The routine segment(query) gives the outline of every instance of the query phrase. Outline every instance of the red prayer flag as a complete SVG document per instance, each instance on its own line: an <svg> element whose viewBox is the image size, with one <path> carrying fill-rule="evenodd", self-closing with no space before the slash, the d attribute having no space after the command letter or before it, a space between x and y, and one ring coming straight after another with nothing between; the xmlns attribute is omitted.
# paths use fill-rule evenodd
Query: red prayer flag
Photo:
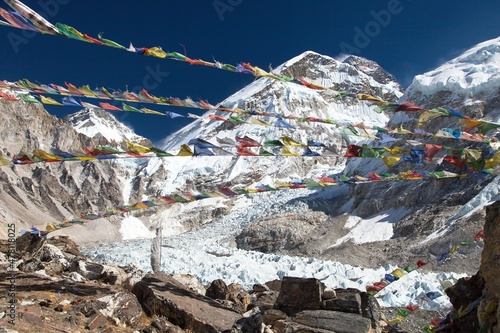
<svg viewBox="0 0 500 333"><path fill-rule="evenodd" d="M210 120L221 121L227 122L228 120L225 118L214 114L210 114L209 117Z"/></svg>
<svg viewBox="0 0 500 333"><path fill-rule="evenodd" d="M262 145L258 142L252 139L247 136L242 137L244 138L236 137L236 141L240 143L241 147L261 147Z"/></svg>
<svg viewBox="0 0 500 333"><path fill-rule="evenodd" d="M236 145L237 150L237 154L240 156L258 156L258 154L254 153L251 151L243 147L237 146Z"/></svg>
<svg viewBox="0 0 500 333"><path fill-rule="evenodd" d="M405 101L396 108L395 112L401 111L406 112L414 111L418 111L422 110L422 108L408 101Z"/></svg>
<svg viewBox="0 0 500 333"><path fill-rule="evenodd" d="M416 305L407 305L405 308L411 311L414 311L418 309L420 307Z"/></svg>
<svg viewBox="0 0 500 333"><path fill-rule="evenodd" d="M352 145L349 145L347 151L344 156L345 157L359 157L359 151L363 148L360 146L354 145L350 144Z"/></svg>
<svg viewBox="0 0 500 333"><path fill-rule="evenodd" d="M123 110L117 107L105 102L99 102L99 106L100 105L102 109L106 110L115 111L123 111Z"/></svg>
<svg viewBox="0 0 500 333"><path fill-rule="evenodd" d="M482 230L478 232L474 238L474 241L478 241L480 239L484 237L484 230Z"/></svg>
<svg viewBox="0 0 500 333"><path fill-rule="evenodd" d="M19 101L16 97L6 93L0 90L0 98L1 98L8 101Z"/></svg>

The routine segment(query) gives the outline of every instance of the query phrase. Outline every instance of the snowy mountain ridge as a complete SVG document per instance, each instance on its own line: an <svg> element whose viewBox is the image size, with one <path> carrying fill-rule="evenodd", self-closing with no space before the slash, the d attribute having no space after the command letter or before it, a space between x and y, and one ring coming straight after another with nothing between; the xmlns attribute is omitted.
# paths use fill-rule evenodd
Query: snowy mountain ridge
<svg viewBox="0 0 500 333"><path fill-rule="evenodd" d="M294 128L257 126L248 119L249 124L239 124L223 123L202 117L179 131L167 137L162 148L168 150L175 149L193 139L201 138L217 146L222 139L247 136L261 143L268 139L279 139L283 136L287 136L298 142L304 143L311 139L325 144L336 156L316 159L306 158L288 158L277 156L272 158L232 157L220 157L216 159L208 157L198 157L192 160L179 158L174 161L168 159L162 164L152 160L144 170L146 176L155 173L160 167L164 168L168 178L155 185L157 190L166 194L186 184L198 184L202 189L213 184L240 185L245 186L256 185L260 182L299 180L305 178L316 178L324 174L338 172L337 165L345 163L339 152L345 143L340 127L318 123L303 123L288 121ZM374 112L368 102L350 99L342 100L336 99L331 90L318 91L293 83L286 83L267 78L259 78L218 104L231 109L256 110L280 116L314 117L332 119L341 123L358 123L362 122L368 126L385 126L389 118L385 115ZM307 51L277 67L273 72L279 74L303 77L310 81L327 86L339 91L354 89L366 91L390 100L397 100L402 94L401 87L393 77L374 62L361 58L352 56L340 62L330 57ZM275 117L257 117L274 125L277 121ZM217 115L227 117L227 113L218 111ZM351 137L352 142L367 139Z"/></svg>
<svg viewBox="0 0 500 333"><path fill-rule="evenodd" d="M500 37L481 43L464 52L463 54L443 64L436 69L421 75L417 75L405 94L411 95L418 91L427 94L433 93L438 90L445 91L452 91L458 94L464 94L470 96L487 92L495 93L500 83Z"/></svg>
<svg viewBox="0 0 500 333"><path fill-rule="evenodd" d="M147 139L138 135L129 127L120 122L108 112L96 107L89 106L76 113L67 116L65 120L72 125L75 130L79 133L81 133L90 138L98 140L102 138L110 142L121 143L125 141L138 142L150 141Z"/></svg>

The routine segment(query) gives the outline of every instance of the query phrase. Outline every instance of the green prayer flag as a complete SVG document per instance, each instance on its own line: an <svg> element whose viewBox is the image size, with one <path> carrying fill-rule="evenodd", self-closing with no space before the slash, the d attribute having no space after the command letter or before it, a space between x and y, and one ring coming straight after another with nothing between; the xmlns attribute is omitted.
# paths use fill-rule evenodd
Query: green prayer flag
<svg viewBox="0 0 500 333"><path fill-rule="evenodd" d="M267 140L264 142L264 146L269 147L282 147L285 145L279 140Z"/></svg>
<svg viewBox="0 0 500 333"><path fill-rule="evenodd" d="M23 101L27 103L41 104L41 102L36 99L32 96L28 95L19 95L18 97Z"/></svg>
<svg viewBox="0 0 500 333"><path fill-rule="evenodd" d="M262 148L260 148L259 152L259 156L274 156L276 155Z"/></svg>
<svg viewBox="0 0 500 333"><path fill-rule="evenodd" d="M236 116L230 115L228 119L230 122L238 124L247 124L247 122L240 118Z"/></svg>
<svg viewBox="0 0 500 333"><path fill-rule="evenodd" d="M141 110L134 107L128 105L124 103L122 103L122 107L124 111L133 112L141 113L145 113L145 112Z"/></svg>
<svg viewBox="0 0 500 333"><path fill-rule="evenodd" d="M410 310L403 308L398 308L396 311L397 314L402 317L407 317L411 312Z"/></svg>

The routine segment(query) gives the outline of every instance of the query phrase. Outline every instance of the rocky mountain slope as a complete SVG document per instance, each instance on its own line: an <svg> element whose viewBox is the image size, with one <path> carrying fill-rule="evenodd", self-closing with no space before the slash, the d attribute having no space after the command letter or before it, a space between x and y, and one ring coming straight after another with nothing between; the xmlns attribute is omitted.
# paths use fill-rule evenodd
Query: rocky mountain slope
<svg viewBox="0 0 500 333"><path fill-rule="evenodd" d="M47 163L1 167L0 172L2 180L0 219L5 222L16 223L18 230L29 229L32 225L44 231L46 223L59 222L77 217L82 213L100 212L120 203L127 203L131 200L136 200L140 193L133 193L130 198L123 188L129 187L130 181L134 174L138 164L108 161L99 163L87 162ZM118 144L126 138L140 138L118 122L102 110L84 110L74 115L67 121L59 119L51 115L40 106L19 102L12 102L0 100L0 124L4 130L0 134L0 145L5 156L11 157L22 152L30 153L35 149L41 149L48 152L52 149L58 149L63 151L78 152L81 147L96 147L97 145ZM107 138L101 134L91 135L81 134L83 123L90 119L108 120L108 128L113 128L114 136ZM0 230L0 237L6 237L6 228ZM142 142L150 142L141 137ZM80 123L75 122L80 118Z"/></svg>

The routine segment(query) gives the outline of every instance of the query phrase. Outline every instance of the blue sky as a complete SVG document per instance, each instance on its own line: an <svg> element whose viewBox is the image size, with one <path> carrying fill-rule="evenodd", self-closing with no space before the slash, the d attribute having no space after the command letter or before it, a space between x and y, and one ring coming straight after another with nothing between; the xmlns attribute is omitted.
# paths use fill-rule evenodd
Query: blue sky
<svg viewBox="0 0 500 333"><path fill-rule="evenodd" d="M274 67L309 49L330 56L336 56L345 51L374 60L395 76L406 88L414 76L434 68L480 42L499 36L500 2L496 0L476 1L378 0L346 1L322 0L313 1L255 0L188 0L180 1L150 0L144 1L122 0L90 1L74 0L24 0L25 4L46 16L52 23L60 22L73 26L82 32L96 37L100 31L108 38L127 46L130 40L137 47L161 46L164 50L184 53L184 47L189 57L235 64L247 61L266 70L270 64ZM254 77L179 62L140 56L119 50L48 35L23 35L21 30L0 26L0 78L12 81L24 78L43 83L63 84L67 81L79 86L89 83L91 87L104 87L124 90L127 86L130 90L147 82L153 95L162 96L202 98L214 104L250 83ZM188 119L175 119L127 113L121 114L113 113L122 121L132 126L137 133L157 142L188 123ZM48 110L60 116L78 111L69 107L59 108L53 107ZM157 107L157 110L187 113L186 109ZM1 7L8 9L7 5L1 2Z"/></svg>

